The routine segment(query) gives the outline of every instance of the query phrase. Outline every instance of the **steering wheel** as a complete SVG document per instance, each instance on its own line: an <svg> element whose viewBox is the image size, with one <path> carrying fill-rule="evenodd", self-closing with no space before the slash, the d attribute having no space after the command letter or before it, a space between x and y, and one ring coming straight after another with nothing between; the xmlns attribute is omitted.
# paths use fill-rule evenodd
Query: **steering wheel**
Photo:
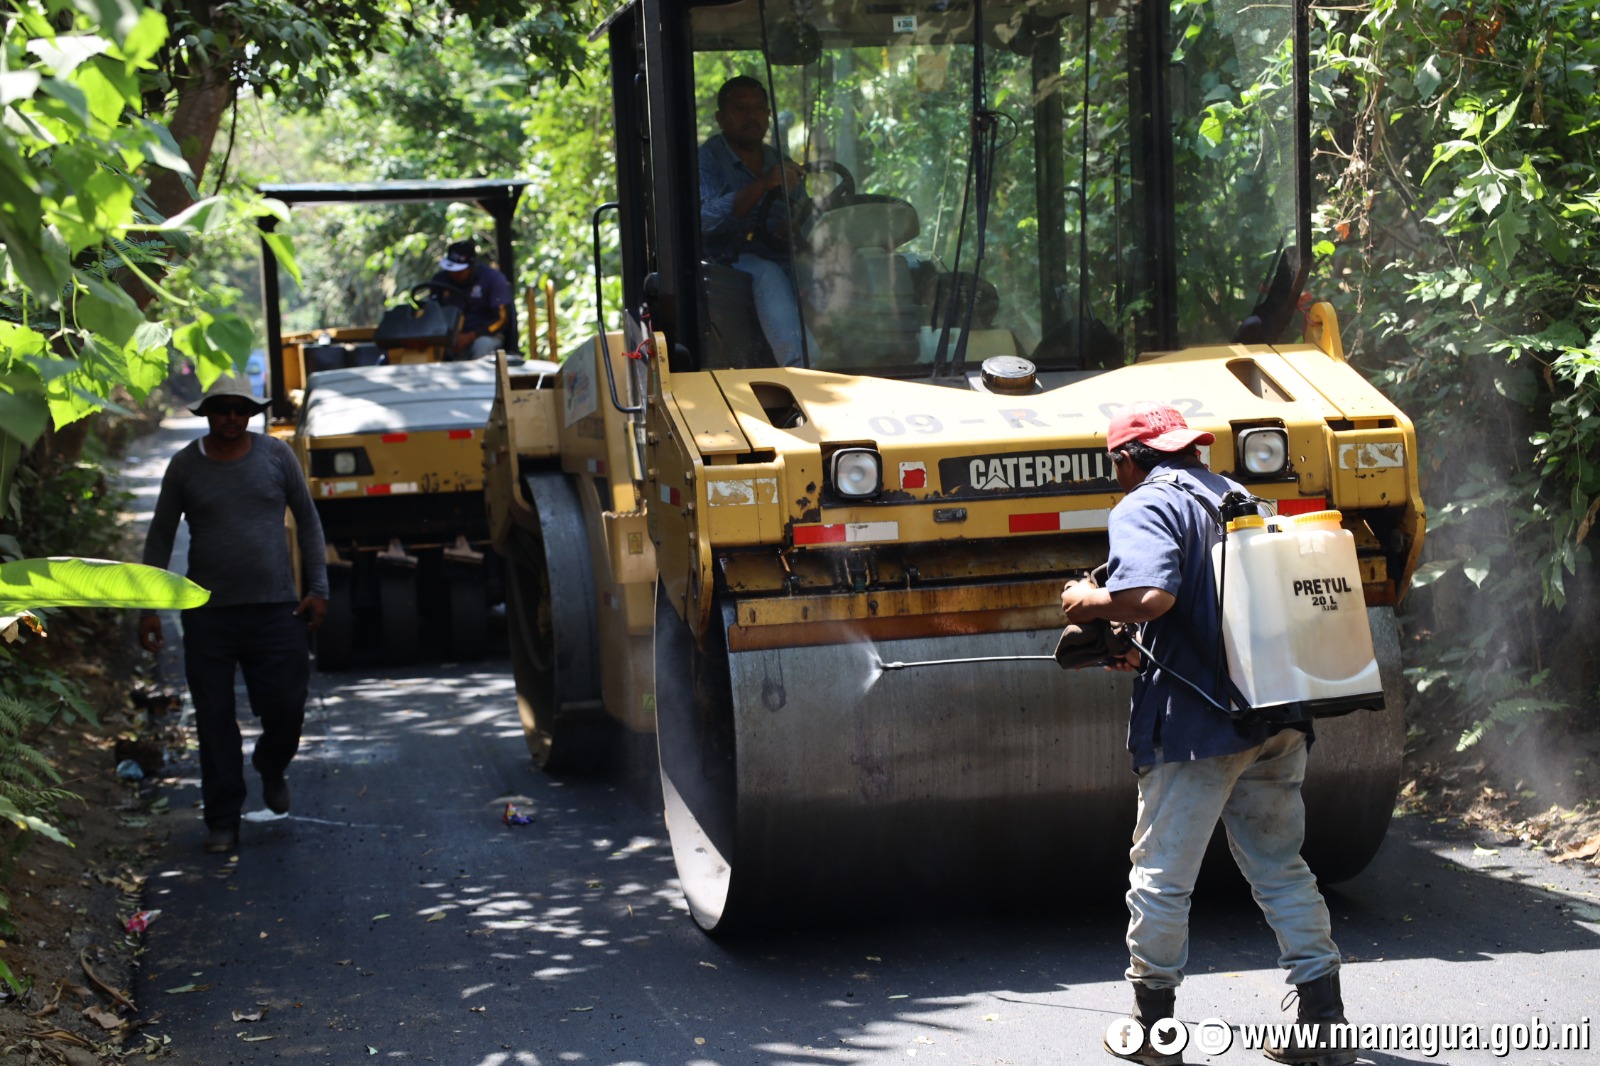
<svg viewBox="0 0 1600 1066"><path fill-rule="evenodd" d="M817 160L801 165L801 169L807 176L819 173L831 173L837 176L838 182L832 190L822 197L813 198L805 194L803 185L796 196L791 189L789 231L802 236L808 232L816 217L849 203L855 196L855 179L845 166L833 160ZM763 244L771 250L787 254L788 244L784 237L773 231L767 221L774 204L782 202L783 190L781 184L765 194L753 212L753 233L755 240Z"/></svg>
<svg viewBox="0 0 1600 1066"><path fill-rule="evenodd" d="M435 292L443 291L451 293L464 299L470 296L466 290L452 283L443 281L430 280L415 284L406 290L406 297L414 304L419 304L425 300L431 298Z"/></svg>

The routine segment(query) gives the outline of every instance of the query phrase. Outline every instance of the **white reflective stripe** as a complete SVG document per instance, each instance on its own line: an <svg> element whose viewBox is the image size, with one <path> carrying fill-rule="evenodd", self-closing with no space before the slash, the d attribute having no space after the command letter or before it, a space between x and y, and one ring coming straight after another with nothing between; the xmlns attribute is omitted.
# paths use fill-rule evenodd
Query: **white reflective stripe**
<svg viewBox="0 0 1600 1066"><path fill-rule="evenodd" d="M847 542L867 542L899 539L899 525L897 521L888 522L845 523L845 538Z"/></svg>
<svg viewBox="0 0 1600 1066"><path fill-rule="evenodd" d="M419 487L418 483L412 482L410 483L391 483L388 487L390 494L398 494L415 493L419 492Z"/></svg>
<svg viewBox="0 0 1600 1066"><path fill-rule="evenodd" d="M1059 512L1059 529L1065 531L1100 530L1108 528L1110 509L1096 509Z"/></svg>
<svg viewBox="0 0 1600 1066"><path fill-rule="evenodd" d="M1339 468L1344 469L1362 469L1399 468L1405 465L1404 442L1368 442L1341 444L1339 448Z"/></svg>
<svg viewBox="0 0 1600 1066"><path fill-rule="evenodd" d="M361 487L358 481L322 481L321 486L321 494L326 496L360 491Z"/></svg>

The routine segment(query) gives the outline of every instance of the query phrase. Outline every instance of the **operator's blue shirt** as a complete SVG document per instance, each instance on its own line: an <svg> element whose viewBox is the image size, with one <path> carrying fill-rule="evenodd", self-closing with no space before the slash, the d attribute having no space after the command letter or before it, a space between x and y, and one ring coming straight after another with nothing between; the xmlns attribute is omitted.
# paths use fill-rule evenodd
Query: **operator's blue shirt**
<svg viewBox="0 0 1600 1066"><path fill-rule="evenodd" d="M501 272L493 267L481 263L474 266L462 286L465 296L446 289L440 292L440 301L461 308L463 317L461 330L481 334L499 318L500 308L512 304L512 294L509 282ZM441 270L434 275L433 281L451 285L456 284L449 273Z"/></svg>
<svg viewBox="0 0 1600 1066"><path fill-rule="evenodd" d="M733 215L733 202L737 193L761 176L752 173L720 133L708 139L699 149L699 176L703 243L702 256L709 261L730 262L748 248L744 247L756 221L757 212L753 210L742 219ZM762 143L762 174L778 163L778 153L770 144ZM773 209L772 218L778 218L783 213Z"/></svg>
<svg viewBox="0 0 1600 1066"><path fill-rule="evenodd" d="M1162 762L1189 761L1245 751L1264 742L1274 730L1262 725L1242 728L1171 675L1175 671L1224 703L1218 679L1216 654L1220 620L1211 551L1221 535L1216 522L1188 492L1165 482L1179 481L1201 494L1215 507L1226 492L1243 487L1186 459L1161 463L1112 510L1109 522L1110 553L1108 591L1152 586L1174 595L1175 603L1164 615L1143 625L1142 642L1167 669L1145 663L1135 683L1127 742L1136 769Z"/></svg>

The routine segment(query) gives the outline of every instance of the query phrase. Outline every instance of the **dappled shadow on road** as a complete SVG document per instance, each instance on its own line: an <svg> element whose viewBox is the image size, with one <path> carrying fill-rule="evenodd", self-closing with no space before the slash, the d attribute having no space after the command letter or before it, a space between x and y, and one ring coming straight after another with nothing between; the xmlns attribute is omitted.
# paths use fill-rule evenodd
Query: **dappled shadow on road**
<svg viewBox="0 0 1600 1066"><path fill-rule="evenodd" d="M302 755L293 768L294 814L282 820L252 815L236 862L198 854L199 823L180 824L146 902L164 913L153 929L141 998L188 1062L329 1061L354 1057L483 1065L681 1063L703 1066L904 1061L1046 1063L1100 1059L1099 1034L1126 1009L1123 902L1113 888L1026 913L987 917L955 914L844 926L795 913L800 930L722 942L701 935L686 914L660 813L629 779L557 781L530 768L504 663L441 667L425 678L397 671L319 677ZM1344 986L1353 1017L1374 1021L1439 1020L1441 976L1473 1020L1517 1020L1531 1005L1508 999L1507 986L1546 988L1534 1008L1555 1022L1578 1018L1581 994L1537 981L1550 956L1600 949L1578 882L1544 887L1540 869L1465 842L1431 841L1428 825L1405 821L1366 874L1328 892L1338 939L1350 962ZM1196 897L1190 977L1180 997L1180 1017L1268 1022L1282 1019L1276 945L1247 897L1224 886ZM197 794L192 782L173 784L173 807L180 810ZM532 819L523 826L502 823L507 803ZM266 1003L259 1023L231 1018ZM906 886L908 912L919 890Z"/></svg>

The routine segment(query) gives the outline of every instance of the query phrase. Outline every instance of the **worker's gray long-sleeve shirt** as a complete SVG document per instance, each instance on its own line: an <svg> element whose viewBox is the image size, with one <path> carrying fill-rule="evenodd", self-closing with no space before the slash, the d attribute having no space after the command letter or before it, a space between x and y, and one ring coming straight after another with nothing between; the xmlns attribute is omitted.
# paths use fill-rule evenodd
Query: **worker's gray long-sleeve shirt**
<svg viewBox="0 0 1600 1066"><path fill-rule="evenodd" d="M327 598L328 585L323 532L302 471L290 447L274 437L255 434L250 451L236 460L221 461L205 456L197 440L175 454L164 475L142 558L147 565L168 567L180 517L186 518L190 529L187 577L211 592L208 607L298 601L284 521L285 507L294 514L302 562L305 595Z"/></svg>

